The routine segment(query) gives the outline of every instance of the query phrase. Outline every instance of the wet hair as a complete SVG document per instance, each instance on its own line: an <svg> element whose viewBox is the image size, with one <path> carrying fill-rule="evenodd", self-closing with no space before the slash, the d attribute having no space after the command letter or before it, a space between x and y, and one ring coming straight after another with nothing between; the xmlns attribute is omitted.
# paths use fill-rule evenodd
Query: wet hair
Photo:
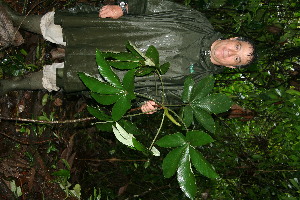
<svg viewBox="0 0 300 200"><path fill-rule="evenodd" d="M251 56L251 60L249 60L249 62L247 64L243 65L236 65L233 67L239 68L243 68L248 67L248 66L256 61L258 56L256 50L256 48L254 42L247 38L241 37L237 37L236 40L237 40L249 43L252 46L253 50L251 54L247 56Z"/></svg>

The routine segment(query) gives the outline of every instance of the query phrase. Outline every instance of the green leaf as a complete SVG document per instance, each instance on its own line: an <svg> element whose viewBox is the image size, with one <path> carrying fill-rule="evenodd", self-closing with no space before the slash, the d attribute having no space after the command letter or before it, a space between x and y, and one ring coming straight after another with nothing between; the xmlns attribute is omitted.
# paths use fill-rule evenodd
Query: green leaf
<svg viewBox="0 0 300 200"><path fill-rule="evenodd" d="M27 51L23 49L22 50L21 48L20 53L26 56L28 55Z"/></svg>
<svg viewBox="0 0 300 200"><path fill-rule="evenodd" d="M69 178L70 176L70 171L68 170L62 169L58 171L52 173L52 175L57 176Z"/></svg>
<svg viewBox="0 0 300 200"><path fill-rule="evenodd" d="M293 95L296 95L300 96L300 92L296 90L292 89L288 89L290 90L286 90L286 93Z"/></svg>
<svg viewBox="0 0 300 200"><path fill-rule="evenodd" d="M125 74L125 75L123 79L123 85L125 90L129 93L133 93L134 91L134 79L136 70L131 70L129 71Z"/></svg>
<svg viewBox="0 0 300 200"><path fill-rule="evenodd" d="M129 61L138 62L143 60L145 59L140 58L133 54L129 52L117 52L119 53L111 52L102 52L103 57L106 59L111 58L108 60L114 59L112 60L121 61Z"/></svg>
<svg viewBox="0 0 300 200"><path fill-rule="evenodd" d="M187 103L188 101L189 103L190 99L191 93L195 83L194 82L194 81L190 75L189 77L185 79L183 92L182 94L182 98L183 102Z"/></svg>
<svg viewBox="0 0 300 200"><path fill-rule="evenodd" d="M169 69L170 67L170 63L168 62L166 63L165 63L159 67L161 75L165 74Z"/></svg>
<svg viewBox="0 0 300 200"><path fill-rule="evenodd" d="M121 89L122 87L121 83L118 76L113 72L111 68L106 61L101 52L97 50L96 53L96 61L98 65L98 69L100 73L106 81L110 83L112 85L116 87Z"/></svg>
<svg viewBox="0 0 300 200"><path fill-rule="evenodd" d="M133 45L129 42L127 42L126 47L133 55L134 56L141 60L145 60L145 58L144 58L142 53Z"/></svg>
<svg viewBox="0 0 300 200"><path fill-rule="evenodd" d="M213 133L215 132L216 128L215 123L211 115L205 111L194 107L192 105L194 115L197 120L204 128Z"/></svg>
<svg viewBox="0 0 300 200"><path fill-rule="evenodd" d="M183 134L179 133L174 133L176 134L168 135L167 135L158 140L156 143L158 146L167 148L170 147L176 147L181 146L185 144L186 144L185 138Z"/></svg>
<svg viewBox="0 0 300 200"><path fill-rule="evenodd" d="M188 128L191 124L192 124L194 120L193 119L193 111L192 107L188 105L189 106L185 106L183 109L183 121Z"/></svg>
<svg viewBox="0 0 300 200"><path fill-rule="evenodd" d="M195 196L197 191L196 181L194 175L192 171L190 160L189 148L187 145L183 153L178 166L177 173L177 178L179 185L181 189L188 198L193 199L194 199Z"/></svg>
<svg viewBox="0 0 300 200"><path fill-rule="evenodd" d="M110 116L106 115L102 110L99 109L101 108L97 108L89 106L88 105L87 109L89 112L90 113L98 119L102 121L110 121L112 120Z"/></svg>
<svg viewBox="0 0 300 200"><path fill-rule="evenodd" d="M111 132L113 131L112 127L113 123L111 122L107 122L109 123L97 123L96 126L97 129L102 131Z"/></svg>
<svg viewBox="0 0 300 200"><path fill-rule="evenodd" d="M45 106L47 104L49 95L47 94L45 94L42 99L42 105Z"/></svg>
<svg viewBox="0 0 300 200"><path fill-rule="evenodd" d="M116 121L122 118L122 117L126 112L127 110L131 108L131 103L130 98L126 95L122 96L119 99L114 105L112 109L112 117L114 121Z"/></svg>
<svg viewBox="0 0 300 200"><path fill-rule="evenodd" d="M150 150L154 156L160 156L160 153L157 148L153 146Z"/></svg>
<svg viewBox="0 0 300 200"><path fill-rule="evenodd" d="M147 148L141 143L134 138L132 138L132 142L135 149L139 151L146 152L147 150Z"/></svg>
<svg viewBox="0 0 300 200"><path fill-rule="evenodd" d="M147 49L145 56L146 54L146 57L150 58L151 60L155 65L155 66L159 66L159 53L156 48L152 45Z"/></svg>
<svg viewBox="0 0 300 200"><path fill-rule="evenodd" d="M168 108L165 108L164 110L164 114L168 117L170 121L174 123L175 125L180 126L181 126L174 118L170 113L169 115Z"/></svg>
<svg viewBox="0 0 300 200"><path fill-rule="evenodd" d="M165 158L164 158L162 166L163 172L163 174L165 178L169 178L173 176L177 170L178 168L179 162L182 156L183 152L187 147L187 145L181 147L179 147L169 152Z"/></svg>
<svg viewBox="0 0 300 200"><path fill-rule="evenodd" d="M216 179L214 178L219 178L219 176L215 171L208 161L206 161L202 154L198 151L196 150L192 147L190 147L190 154L192 162L194 166L197 170L200 173L205 176L209 178Z"/></svg>
<svg viewBox="0 0 300 200"><path fill-rule="evenodd" d="M99 103L103 105L110 105L116 102L120 97L120 95L104 95L96 93L91 93L92 98L93 98Z"/></svg>
<svg viewBox="0 0 300 200"><path fill-rule="evenodd" d="M141 64L138 62L128 62L112 61L108 61L108 64L113 67L121 70L128 70L138 68Z"/></svg>
<svg viewBox="0 0 300 200"><path fill-rule="evenodd" d="M211 76L207 76L199 81L193 88L190 96L190 100L199 99L200 99L206 96L210 93L214 86L214 78Z"/></svg>
<svg viewBox="0 0 300 200"><path fill-rule="evenodd" d="M80 72L78 74L80 78L86 86L88 88L93 92L104 94L114 94L123 92L123 90L121 90L118 88L112 86L106 83L104 83L95 78L88 75L84 73Z"/></svg>
<svg viewBox="0 0 300 200"><path fill-rule="evenodd" d="M76 196L76 197L80 199L81 195L81 186L78 184L76 184L73 189L73 190L70 191Z"/></svg>
<svg viewBox="0 0 300 200"><path fill-rule="evenodd" d="M119 121L119 124L128 132L132 133L134 135L139 135L141 134L139 130L135 124L130 121L122 119L122 120Z"/></svg>
<svg viewBox="0 0 300 200"><path fill-rule="evenodd" d="M50 121L50 119L46 116L38 116L38 120L45 121Z"/></svg>
<svg viewBox="0 0 300 200"><path fill-rule="evenodd" d="M187 132L186 138L190 143L190 145L195 146L201 146L207 144L208 144L214 141L212 137L206 133L202 131L192 130L194 131L191 131Z"/></svg>
<svg viewBox="0 0 300 200"><path fill-rule="evenodd" d="M118 140L119 141L124 144L130 147L134 147L133 140L134 136L132 134L128 133L116 122L116 124L117 125L113 126L112 125L113 131L115 135Z"/></svg>
<svg viewBox="0 0 300 200"><path fill-rule="evenodd" d="M223 94L212 94L200 100L193 100L193 103L192 101L194 107L200 108L207 111L211 113L217 114L228 111L232 105L232 101L230 98Z"/></svg>

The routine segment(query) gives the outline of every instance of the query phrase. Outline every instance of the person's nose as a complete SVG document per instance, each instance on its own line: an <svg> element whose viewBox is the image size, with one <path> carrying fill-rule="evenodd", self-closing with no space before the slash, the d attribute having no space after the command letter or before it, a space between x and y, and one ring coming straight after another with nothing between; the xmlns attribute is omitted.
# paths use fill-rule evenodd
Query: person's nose
<svg viewBox="0 0 300 200"><path fill-rule="evenodd" d="M233 49L228 49L228 57L234 56L238 53L237 50Z"/></svg>

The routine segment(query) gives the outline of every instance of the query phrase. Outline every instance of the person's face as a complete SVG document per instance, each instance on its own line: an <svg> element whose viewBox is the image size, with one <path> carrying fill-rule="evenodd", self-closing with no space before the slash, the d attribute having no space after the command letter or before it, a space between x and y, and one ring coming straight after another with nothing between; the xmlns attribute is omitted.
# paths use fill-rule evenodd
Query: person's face
<svg viewBox="0 0 300 200"><path fill-rule="evenodd" d="M227 67L234 68L234 66L241 65L245 65L249 63L252 58L253 48L251 44L247 42L243 41L240 41L235 38L229 38L231 39L222 40L218 40L213 43L211 47L211 61L213 64L226 66Z"/></svg>

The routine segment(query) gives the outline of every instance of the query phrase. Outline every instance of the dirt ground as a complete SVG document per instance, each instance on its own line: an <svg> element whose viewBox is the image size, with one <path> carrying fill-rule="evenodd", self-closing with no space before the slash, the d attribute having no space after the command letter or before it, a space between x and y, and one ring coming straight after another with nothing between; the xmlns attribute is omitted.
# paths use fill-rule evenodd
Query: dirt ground
<svg viewBox="0 0 300 200"><path fill-rule="evenodd" d="M63 169L68 169L67 164L72 175L69 181L75 183L82 179L83 171L87 171L86 166L92 163L85 161L80 161L80 158L94 158L100 155L103 158L108 158L110 154L98 148L97 152L91 152L91 149L84 146L92 140L97 140L103 148L114 144L109 137L100 137L96 129L91 125L93 120L89 119L91 116L86 110L87 103L88 99L83 94L66 94L60 91L49 93L45 91L12 91L0 98L0 199L6 200L17 199L16 194L11 191L11 183L15 180L17 187L20 188L23 194L19 199L66 199L66 193L57 182L57 176L53 176L53 172ZM6 0L10 5L14 9L21 13L43 14L55 7L62 9L69 3L75 4L77 1L50 1L46 0L42 1L16 1ZM37 45L45 44L42 37L28 32L20 31L26 42L19 47L25 49L28 53L26 60L27 63L37 64L41 61L36 60ZM50 51L58 47L52 45L46 44L44 49L43 59L55 62L50 55ZM99 164L94 163L91 168L96 171L115 168L115 164L111 163L102 164L99 170ZM120 177L111 176L111 179L115 179L113 187L118 188L122 187L123 180L117 181ZM59 121L56 124L38 123L39 120ZM82 122L71 123L65 120L77 120L83 118ZM6 50L6 53L12 51L13 47ZM6 76L4 73L4 78L12 78ZM0 55L4 56L3 51ZM74 199L70 196L68 199Z"/></svg>

